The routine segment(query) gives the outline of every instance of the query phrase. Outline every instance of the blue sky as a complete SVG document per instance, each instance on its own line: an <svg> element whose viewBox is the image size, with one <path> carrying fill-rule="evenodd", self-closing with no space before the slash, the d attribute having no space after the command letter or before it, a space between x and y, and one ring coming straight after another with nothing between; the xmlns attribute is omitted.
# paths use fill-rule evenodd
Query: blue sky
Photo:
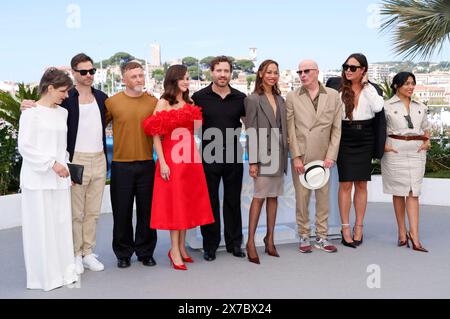
<svg viewBox="0 0 450 319"><path fill-rule="evenodd" d="M1 37L0 46L0 80L28 81L38 81L44 69L49 66L68 65L72 56L83 51L97 60L108 57L119 51L125 51L141 58L150 57L150 44L156 42L161 44L163 61L186 56L202 57L223 54L234 56L246 56L250 47L258 47L258 62L268 57L279 61L281 69L294 68L302 58L315 58L322 70L338 68L351 52L363 52L371 62L401 60L392 53L389 34L380 34L375 24L376 16L373 6L379 4L379 0L316 0L312 1L298 0L229 0L225 1L209 0L193 0L147 1L139 0L117 1L110 0L32 1L15 0L2 3L0 14ZM450 60L450 53L447 49L442 53L433 57L433 61ZM79 19L73 8L80 10Z"/></svg>

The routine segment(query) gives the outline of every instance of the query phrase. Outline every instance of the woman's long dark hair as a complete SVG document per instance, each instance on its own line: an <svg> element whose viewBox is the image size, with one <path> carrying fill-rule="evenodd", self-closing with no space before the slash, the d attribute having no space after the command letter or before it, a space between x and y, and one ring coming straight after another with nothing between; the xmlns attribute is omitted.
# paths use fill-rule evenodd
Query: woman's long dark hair
<svg viewBox="0 0 450 319"><path fill-rule="evenodd" d="M268 66L271 64L275 64L278 70L279 66L277 62L273 60L268 59L268 60L263 61L259 67L257 72L256 73L256 77L254 93L256 93L260 95L264 94L263 77L260 76L260 73L264 74L267 70ZM272 94L275 95L280 95L281 93L278 87L278 86L277 82L272 88Z"/></svg>
<svg viewBox="0 0 450 319"><path fill-rule="evenodd" d="M164 92L161 97L168 101L171 106L178 103L177 98L179 91L178 85L178 81L183 79L187 72L187 67L183 65L173 65L167 70L163 85L164 87ZM192 102L189 96L189 90L188 90L182 94L182 99L187 103L191 104Z"/></svg>
<svg viewBox="0 0 450 319"><path fill-rule="evenodd" d="M409 77L412 77L415 85L416 83L416 78L414 74L410 72L398 72L394 77L392 81L391 88L392 89L394 94L396 94L398 89L399 88L403 86L407 81Z"/></svg>
<svg viewBox="0 0 450 319"><path fill-rule="evenodd" d="M345 115L350 121L353 120L353 111L355 107L354 102L355 94L352 88L352 82L346 78L344 68L342 71L342 83L341 88L342 96L342 100L345 106ZM369 71L368 70L368 65L367 58L363 54L359 53L354 53L349 56L346 60L344 64L348 63L348 61L352 58L356 59L360 64L361 66L365 68L365 72Z"/></svg>

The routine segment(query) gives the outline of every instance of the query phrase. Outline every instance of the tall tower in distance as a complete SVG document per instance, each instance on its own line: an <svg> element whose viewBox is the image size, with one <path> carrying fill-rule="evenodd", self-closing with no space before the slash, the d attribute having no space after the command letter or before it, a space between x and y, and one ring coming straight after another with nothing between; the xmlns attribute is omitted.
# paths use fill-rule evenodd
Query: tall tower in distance
<svg viewBox="0 0 450 319"><path fill-rule="evenodd" d="M251 61L255 62L257 59L257 48L249 48L249 56Z"/></svg>
<svg viewBox="0 0 450 319"><path fill-rule="evenodd" d="M150 62L151 66L161 67L161 49L160 44L156 43L155 43L151 45L151 60Z"/></svg>

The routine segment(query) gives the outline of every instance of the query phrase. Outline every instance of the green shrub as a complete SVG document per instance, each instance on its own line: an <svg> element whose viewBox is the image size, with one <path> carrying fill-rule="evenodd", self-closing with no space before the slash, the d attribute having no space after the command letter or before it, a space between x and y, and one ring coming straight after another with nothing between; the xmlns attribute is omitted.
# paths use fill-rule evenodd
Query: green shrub
<svg viewBox="0 0 450 319"><path fill-rule="evenodd" d="M0 157L0 196L17 192L19 188L19 183L21 162L21 158L17 149L17 131L8 123L0 119L0 150L1 148Z"/></svg>

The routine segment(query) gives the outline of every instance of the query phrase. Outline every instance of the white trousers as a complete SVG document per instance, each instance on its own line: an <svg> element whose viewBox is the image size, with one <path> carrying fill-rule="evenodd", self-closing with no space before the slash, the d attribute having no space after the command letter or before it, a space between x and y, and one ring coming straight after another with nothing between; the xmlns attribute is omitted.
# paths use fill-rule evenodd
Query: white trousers
<svg viewBox="0 0 450 319"><path fill-rule="evenodd" d="M22 189L22 228L24 255L27 277L27 289L41 289L48 291L77 281L78 277L75 271L72 230L71 198L70 189L58 190L36 190Z"/></svg>

